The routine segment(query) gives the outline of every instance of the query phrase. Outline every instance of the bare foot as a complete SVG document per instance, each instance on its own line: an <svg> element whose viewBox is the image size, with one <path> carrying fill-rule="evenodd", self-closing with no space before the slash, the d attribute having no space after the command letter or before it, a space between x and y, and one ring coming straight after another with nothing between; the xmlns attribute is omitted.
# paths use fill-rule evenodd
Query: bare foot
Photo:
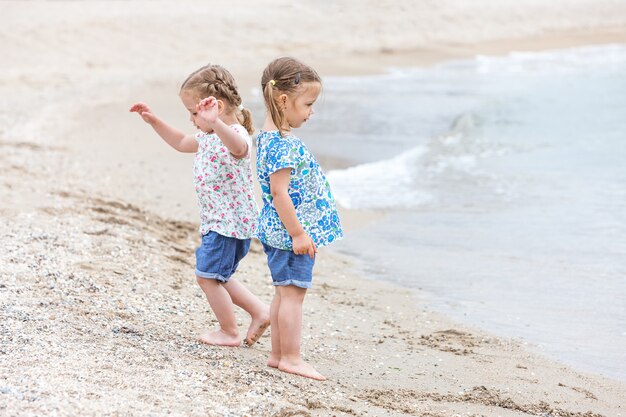
<svg viewBox="0 0 626 417"><path fill-rule="evenodd" d="M268 357L267 365L268 367L277 368L279 367L280 357L272 354L271 353L269 359Z"/></svg>
<svg viewBox="0 0 626 417"><path fill-rule="evenodd" d="M240 341L238 333L234 334L234 335L226 333L223 330L219 329L214 331L205 331L199 335L198 340L201 342L209 345L226 346L236 347L240 345Z"/></svg>
<svg viewBox="0 0 626 417"><path fill-rule="evenodd" d="M269 316L257 320L253 319L248 329L247 336L243 341L245 345L249 347L258 341L263 334L270 325Z"/></svg>
<svg viewBox="0 0 626 417"><path fill-rule="evenodd" d="M326 380L326 378L312 367L312 366L300 359L298 362L289 362L282 360L279 362L278 369L284 372L290 373L309 378L317 380L322 381Z"/></svg>

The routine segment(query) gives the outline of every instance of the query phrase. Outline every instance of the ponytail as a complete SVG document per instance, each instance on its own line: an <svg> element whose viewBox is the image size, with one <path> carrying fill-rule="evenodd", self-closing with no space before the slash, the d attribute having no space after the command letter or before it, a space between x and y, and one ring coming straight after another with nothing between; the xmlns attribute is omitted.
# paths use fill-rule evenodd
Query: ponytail
<svg viewBox="0 0 626 417"><path fill-rule="evenodd" d="M251 112L246 108L243 108L237 116L237 118L241 124L245 127L248 133L248 134L252 135L254 131L254 127L253 125Z"/></svg>
<svg viewBox="0 0 626 417"><path fill-rule="evenodd" d="M277 128L281 136L283 136L283 132L282 129L285 119L284 115L282 111L278 106L277 99L274 98L275 83L276 82L272 83L273 79L265 83L264 94L265 102L273 122Z"/></svg>

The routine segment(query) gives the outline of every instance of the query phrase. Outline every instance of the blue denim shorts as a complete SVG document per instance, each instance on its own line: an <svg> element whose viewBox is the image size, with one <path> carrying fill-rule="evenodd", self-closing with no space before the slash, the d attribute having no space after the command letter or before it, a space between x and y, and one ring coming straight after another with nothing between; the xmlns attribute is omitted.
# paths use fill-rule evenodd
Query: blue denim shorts
<svg viewBox="0 0 626 417"><path fill-rule="evenodd" d="M248 252L250 245L250 239L240 239L224 236L212 231L202 236L201 246L196 249L196 268L195 272L198 277L218 280L219 282L226 283L236 270L240 261Z"/></svg>
<svg viewBox="0 0 626 417"><path fill-rule="evenodd" d="M302 255L297 255L292 251L282 250L263 244L263 247L268 259L268 264L271 274L274 286L284 286L293 285L298 287L307 289L312 287L312 273L315 259L311 259L308 254Z"/></svg>

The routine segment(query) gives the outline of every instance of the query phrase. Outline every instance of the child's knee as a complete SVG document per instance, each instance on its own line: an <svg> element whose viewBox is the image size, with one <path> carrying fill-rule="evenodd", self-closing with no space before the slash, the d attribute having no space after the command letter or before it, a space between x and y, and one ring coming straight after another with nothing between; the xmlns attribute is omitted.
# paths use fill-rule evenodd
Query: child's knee
<svg viewBox="0 0 626 417"><path fill-rule="evenodd" d="M295 285L287 285L285 286L278 286L281 298L288 298L296 300L303 300L306 294L307 290L306 288L302 288Z"/></svg>
<svg viewBox="0 0 626 417"><path fill-rule="evenodd" d="M220 284L219 280L214 279L199 277L201 276L196 275L196 280L197 284L201 287L214 286Z"/></svg>

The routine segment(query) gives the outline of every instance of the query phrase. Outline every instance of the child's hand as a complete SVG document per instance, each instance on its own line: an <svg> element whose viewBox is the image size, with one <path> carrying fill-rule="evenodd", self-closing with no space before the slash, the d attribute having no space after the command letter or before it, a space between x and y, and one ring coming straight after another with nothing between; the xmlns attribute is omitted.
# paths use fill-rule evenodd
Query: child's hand
<svg viewBox="0 0 626 417"><path fill-rule="evenodd" d="M206 122L212 127L217 120L218 116L218 103L216 98L212 96L200 100L196 107L199 117L203 119Z"/></svg>
<svg viewBox="0 0 626 417"><path fill-rule="evenodd" d="M296 255L303 255L308 254L313 260L316 252L317 254L317 249L315 244L311 238L305 233L292 237L293 251Z"/></svg>
<svg viewBox="0 0 626 417"><path fill-rule="evenodd" d="M151 112L150 108L145 104L140 102L135 104L131 107L129 111L132 112L136 112L141 116L144 121L150 124L152 124L157 120L155 115Z"/></svg>

